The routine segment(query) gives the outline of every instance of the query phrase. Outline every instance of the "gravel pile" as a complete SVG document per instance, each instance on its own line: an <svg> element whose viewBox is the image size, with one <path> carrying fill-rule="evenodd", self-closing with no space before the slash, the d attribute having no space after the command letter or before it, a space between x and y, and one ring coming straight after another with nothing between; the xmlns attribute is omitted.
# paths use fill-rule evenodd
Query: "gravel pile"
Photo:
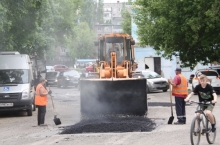
<svg viewBox="0 0 220 145"><path fill-rule="evenodd" d="M65 127L61 133L62 134L71 134L86 133L90 133L117 132L147 132L152 131L155 127L156 125L151 119L143 117L144 116L100 116L102 117L86 118L85 118L78 123L74 125Z"/></svg>

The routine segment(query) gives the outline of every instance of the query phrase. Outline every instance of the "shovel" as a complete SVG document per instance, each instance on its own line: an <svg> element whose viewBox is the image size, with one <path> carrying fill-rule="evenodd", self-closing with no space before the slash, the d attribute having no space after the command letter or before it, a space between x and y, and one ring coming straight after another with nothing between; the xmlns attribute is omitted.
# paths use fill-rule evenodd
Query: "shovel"
<svg viewBox="0 0 220 145"><path fill-rule="evenodd" d="M58 118L57 117L57 116L54 110L54 105L52 97L54 97L50 95L51 97L52 104L54 113L55 114L54 117L53 122L54 120L55 125L60 125L61 124L61 120Z"/></svg>
<svg viewBox="0 0 220 145"><path fill-rule="evenodd" d="M54 105L52 96L53 97L54 96L50 95L52 103L54 115L54 119L53 120L55 124L56 125L60 125L61 123L61 122L60 118L57 118L57 114L56 116ZM50 91L50 86L49 89Z"/></svg>
<svg viewBox="0 0 220 145"><path fill-rule="evenodd" d="M172 92L171 85L169 85L170 91L170 98L171 112L171 116L168 121L168 124L172 124L174 119L173 113L172 100Z"/></svg>

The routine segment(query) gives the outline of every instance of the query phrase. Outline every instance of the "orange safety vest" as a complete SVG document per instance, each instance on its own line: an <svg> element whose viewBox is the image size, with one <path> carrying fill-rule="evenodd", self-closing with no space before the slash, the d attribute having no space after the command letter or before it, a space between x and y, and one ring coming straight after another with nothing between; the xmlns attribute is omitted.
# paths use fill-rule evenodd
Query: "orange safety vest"
<svg viewBox="0 0 220 145"><path fill-rule="evenodd" d="M44 106L48 105L47 104L48 100L47 96L40 96L40 88L42 87L44 89L43 92L46 93L47 91L42 84L38 84L37 89L36 87L35 101L35 105Z"/></svg>
<svg viewBox="0 0 220 145"><path fill-rule="evenodd" d="M174 85L172 89L172 93L175 97L175 94L181 95L185 96L183 95L188 95L188 92L187 79L181 74L178 75L181 77L181 83L179 85L175 86Z"/></svg>

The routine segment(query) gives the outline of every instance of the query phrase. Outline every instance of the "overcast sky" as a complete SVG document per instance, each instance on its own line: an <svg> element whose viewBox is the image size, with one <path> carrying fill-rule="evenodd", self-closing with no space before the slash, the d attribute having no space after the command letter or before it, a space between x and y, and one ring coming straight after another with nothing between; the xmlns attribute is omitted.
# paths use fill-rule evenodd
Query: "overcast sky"
<svg viewBox="0 0 220 145"><path fill-rule="evenodd" d="M103 0L104 3L117 3L117 1L122 2L127 2L129 0Z"/></svg>

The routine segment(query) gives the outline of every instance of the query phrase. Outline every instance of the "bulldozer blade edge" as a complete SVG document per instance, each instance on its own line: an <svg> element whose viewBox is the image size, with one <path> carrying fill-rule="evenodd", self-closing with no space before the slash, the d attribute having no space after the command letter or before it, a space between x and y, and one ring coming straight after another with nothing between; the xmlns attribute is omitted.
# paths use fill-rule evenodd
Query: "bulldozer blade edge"
<svg viewBox="0 0 220 145"><path fill-rule="evenodd" d="M110 114L121 114L140 115L144 115L147 111L147 104L146 83L146 79L122 79L108 80L100 79L92 80L94 79L89 79L87 80L85 79L80 82L81 86L80 87L81 113L89 115Z"/></svg>

